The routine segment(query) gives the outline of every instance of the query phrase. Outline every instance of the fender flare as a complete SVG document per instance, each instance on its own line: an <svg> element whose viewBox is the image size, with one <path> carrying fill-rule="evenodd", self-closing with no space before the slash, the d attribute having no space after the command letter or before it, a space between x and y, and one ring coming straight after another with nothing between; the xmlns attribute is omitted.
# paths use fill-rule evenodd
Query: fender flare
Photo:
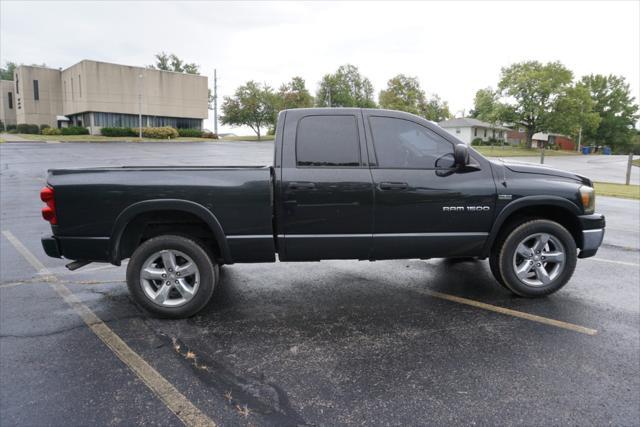
<svg viewBox="0 0 640 427"><path fill-rule="evenodd" d="M221 256L226 264L232 264L232 259L225 233L220 223L214 214L202 205L191 201L180 199L155 199L138 202L128 206L118 216L113 227L110 239L110 249L111 261L113 264L120 265L119 250L122 236L126 228L134 218L143 213L162 210L171 210L187 212L196 216L205 222L214 235L221 252Z"/></svg>
<svg viewBox="0 0 640 427"><path fill-rule="evenodd" d="M533 206L553 206L562 208L576 216L582 213L577 205L573 203L568 199L557 196L551 196L545 195L543 196L526 196L515 200L506 205L499 213L494 221L483 250L483 256L488 256L492 246L506 220L515 212L523 208Z"/></svg>

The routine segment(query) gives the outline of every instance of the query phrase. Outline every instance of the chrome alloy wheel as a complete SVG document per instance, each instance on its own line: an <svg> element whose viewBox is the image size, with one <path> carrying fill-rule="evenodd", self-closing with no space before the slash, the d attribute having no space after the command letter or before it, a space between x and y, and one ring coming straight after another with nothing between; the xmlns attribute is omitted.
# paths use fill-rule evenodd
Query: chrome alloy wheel
<svg viewBox="0 0 640 427"><path fill-rule="evenodd" d="M140 275L140 282L146 296L156 304L166 307L175 307L180 306L190 301L197 292L200 281L200 274L196 263L188 256L182 252L172 249L168 249L153 253L144 263Z"/></svg>
<svg viewBox="0 0 640 427"><path fill-rule="evenodd" d="M544 233L537 233L528 236L519 243L513 258L513 266L516 274L520 281L527 285L536 287L545 286L551 283L563 272L565 264L565 249L561 242L557 238L550 234Z"/></svg>

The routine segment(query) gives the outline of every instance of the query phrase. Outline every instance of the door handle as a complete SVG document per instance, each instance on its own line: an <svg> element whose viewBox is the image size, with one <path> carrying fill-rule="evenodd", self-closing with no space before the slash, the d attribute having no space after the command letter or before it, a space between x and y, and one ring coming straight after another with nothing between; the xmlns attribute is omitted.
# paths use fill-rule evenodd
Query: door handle
<svg viewBox="0 0 640 427"><path fill-rule="evenodd" d="M379 185L380 190L391 190L400 191L405 190L409 188L409 185L405 182L381 182Z"/></svg>
<svg viewBox="0 0 640 427"><path fill-rule="evenodd" d="M308 190L315 189L316 185L314 183L310 182L290 182L288 186L289 186L290 189L295 190Z"/></svg>

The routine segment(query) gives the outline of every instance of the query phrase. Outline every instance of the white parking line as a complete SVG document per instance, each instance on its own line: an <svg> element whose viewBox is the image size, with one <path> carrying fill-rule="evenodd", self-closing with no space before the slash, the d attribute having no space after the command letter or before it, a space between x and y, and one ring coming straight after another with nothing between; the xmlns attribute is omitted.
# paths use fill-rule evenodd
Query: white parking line
<svg viewBox="0 0 640 427"><path fill-rule="evenodd" d="M70 305L100 340L145 383L150 390L160 398L167 407L187 426L216 426L215 422L202 412L186 397L181 393L167 380L132 349L89 308L84 304L41 263L36 256L31 253L8 229L1 232L22 256L41 274L46 277L52 287L63 299L66 303Z"/></svg>
<svg viewBox="0 0 640 427"><path fill-rule="evenodd" d="M636 263L613 260L611 260L593 257L588 259L592 260L602 262L615 264L628 266L639 267L640 267L640 264Z"/></svg>
<svg viewBox="0 0 640 427"><path fill-rule="evenodd" d="M592 336L597 334L597 330L574 324L515 310L489 304L478 301L430 290L422 289L421 292L429 296L478 308L523 319L556 327Z"/></svg>

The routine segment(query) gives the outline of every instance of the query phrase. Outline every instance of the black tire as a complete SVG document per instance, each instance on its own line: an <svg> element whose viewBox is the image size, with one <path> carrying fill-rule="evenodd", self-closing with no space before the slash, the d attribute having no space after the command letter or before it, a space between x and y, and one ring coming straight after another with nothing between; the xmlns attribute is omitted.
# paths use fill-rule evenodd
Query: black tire
<svg viewBox="0 0 640 427"><path fill-rule="evenodd" d="M196 241L187 237L174 235L164 235L148 239L136 249L131 257L127 267L127 285L134 300L145 310L159 317L168 318L184 318L192 316L202 309L210 300L219 277L218 268L210 256L207 250ZM151 257L158 252L168 250L183 254L190 258L196 266L199 277L198 285L195 289L195 293L191 293L188 301L176 306L167 306L154 302L145 292L141 278L142 269ZM168 291L176 295L177 289ZM164 283L164 279L160 279L160 286ZM153 285L158 282L150 281Z"/></svg>
<svg viewBox="0 0 640 427"><path fill-rule="evenodd" d="M525 297L539 297L551 294L562 288L572 276L577 262L577 251L576 244L571 234L561 225L553 221L541 219L537 219L522 223L507 234L502 243L495 248L498 253L497 262L499 269L499 275L503 280L505 286L515 294ZM546 254L544 249L539 254L532 251L529 259L516 254L517 249L521 242L529 237L538 235L549 236L547 259L541 258ZM530 277L520 278L517 273L515 264L518 259L525 268L528 262L531 266ZM549 261L552 253L564 253L562 264L554 276L553 272L557 264ZM538 274L539 269L544 269L543 275L547 273L546 279L549 283L543 283ZM551 245L558 246L558 248L551 250ZM525 281L540 283L534 285Z"/></svg>

